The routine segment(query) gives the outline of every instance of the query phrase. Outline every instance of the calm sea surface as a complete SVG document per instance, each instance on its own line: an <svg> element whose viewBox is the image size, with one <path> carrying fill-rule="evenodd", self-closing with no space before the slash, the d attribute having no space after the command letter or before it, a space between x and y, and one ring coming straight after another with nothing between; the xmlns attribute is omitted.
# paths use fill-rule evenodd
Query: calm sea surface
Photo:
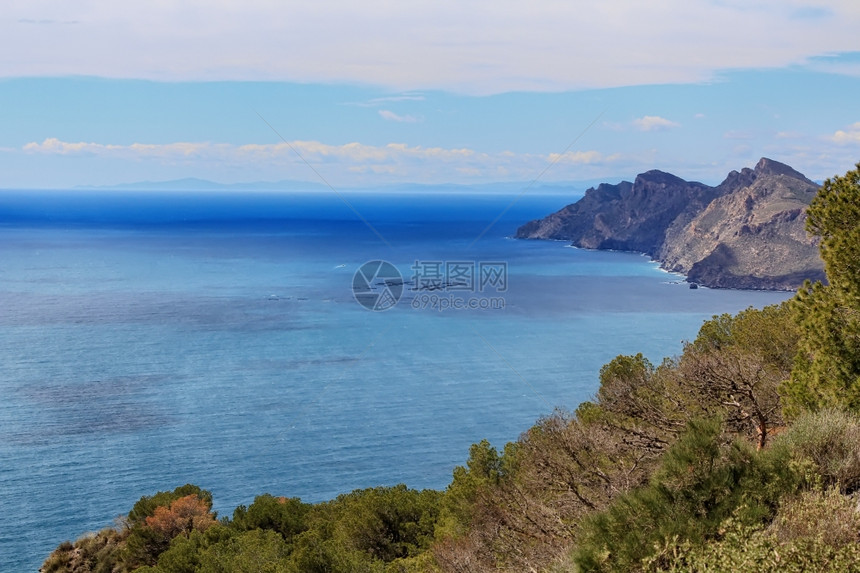
<svg viewBox="0 0 860 573"><path fill-rule="evenodd" d="M332 194L33 192L0 191L0 571L34 571L58 543L104 527L141 497L191 482L211 490L222 515L266 492L320 502L353 489L404 482L414 488L445 488L455 465L464 463L469 445L484 438L501 447L555 407L573 408L597 390L599 367L618 354L642 352L654 361L676 353L710 315L779 302L788 294L691 289L640 255L571 249L561 242L516 241L508 238L521 223L563 207L572 198L526 195L477 241L473 241L513 200L512 195L346 195L352 209ZM398 304L384 312L371 312L357 303L352 292L354 272L370 259L390 261L406 280L426 278L434 264L474 265L475 285L457 281L458 290L414 292L407 286ZM432 306L491 297L504 308L439 311ZM480 265L506 265L505 284L488 279L480 289Z"/></svg>

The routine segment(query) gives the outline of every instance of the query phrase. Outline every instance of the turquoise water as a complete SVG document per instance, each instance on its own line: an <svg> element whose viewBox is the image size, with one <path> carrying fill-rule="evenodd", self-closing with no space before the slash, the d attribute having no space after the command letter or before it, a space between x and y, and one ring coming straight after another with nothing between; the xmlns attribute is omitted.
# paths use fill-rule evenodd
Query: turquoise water
<svg viewBox="0 0 860 573"><path fill-rule="evenodd" d="M376 229L376 234L336 197L329 195L1 192L0 209L0 571L35 570L57 543L107 525L142 496L190 482L211 490L222 514L264 492L319 501L353 489L402 482L416 488L444 488L474 442L487 438L500 447L557 406L572 408L596 392L598 368L619 353L643 352L653 360L676 353L710 315L783 301L788 294L689 289L640 255L571 249L563 243L518 241L507 238L520 223L562 207L567 201L559 197L523 197L481 240L472 243L513 197L349 195L350 204ZM351 288L354 273L366 260L390 260L408 280L415 261L505 262L508 289L497 293L505 307L494 310L415 310L411 290L388 312L370 312L355 302Z"/></svg>

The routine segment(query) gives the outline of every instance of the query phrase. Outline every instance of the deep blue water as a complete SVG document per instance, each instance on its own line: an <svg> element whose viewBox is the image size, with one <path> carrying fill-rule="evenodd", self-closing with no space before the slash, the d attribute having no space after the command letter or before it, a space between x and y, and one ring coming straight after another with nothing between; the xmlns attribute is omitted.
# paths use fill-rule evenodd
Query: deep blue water
<svg viewBox="0 0 860 573"><path fill-rule="evenodd" d="M501 447L557 406L572 408L596 392L598 368L617 354L643 352L654 361L676 353L710 315L783 301L788 294L690 289L639 254L581 251L557 242L518 241L507 238L518 225L571 202L562 197L524 195L477 243L472 241L510 204L513 196L344 195L376 233L334 194L35 192L0 192L0 571L34 571L58 543L104 527L142 496L191 482L213 491L216 509L225 514L263 492L319 501L353 489L402 482L416 488L445 488L455 465L464 463L469 445L485 437ZM505 262L508 290L498 293L505 307L497 310L415 310L411 291L388 312L370 312L352 297L353 274L364 262L376 259L391 261L408 280L415 262Z"/></svg>

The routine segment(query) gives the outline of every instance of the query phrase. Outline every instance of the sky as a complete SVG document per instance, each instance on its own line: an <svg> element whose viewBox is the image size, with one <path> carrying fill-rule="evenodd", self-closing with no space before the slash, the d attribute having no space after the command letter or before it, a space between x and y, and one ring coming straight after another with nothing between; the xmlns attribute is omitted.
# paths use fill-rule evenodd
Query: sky
<svg viewBox="0 0 860 573"><path fill-rule="evenodd" d="M848 1L744 0L656 0L651 2L555 0L390 1L198 0L5 0L0 20L0 188L56 188L198 178L224 183L291 180L323 182L339 189L406 183L568 182L631 179L638 173L657 168L688 179L716 185L732 170L753 166L763 156L787 163L817 181L853 169L860 153L860 2Z"/></svg>

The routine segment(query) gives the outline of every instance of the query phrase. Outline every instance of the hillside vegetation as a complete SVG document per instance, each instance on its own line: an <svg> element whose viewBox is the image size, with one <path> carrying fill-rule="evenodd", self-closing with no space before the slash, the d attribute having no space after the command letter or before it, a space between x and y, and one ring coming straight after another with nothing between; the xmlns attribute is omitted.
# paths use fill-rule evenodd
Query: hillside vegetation
<svg viewBox="0 0 860 573"><path fill-rule="evenodd" d="M116 526L59 546L44 562L43 572L209 573L214 572L375 572L379 573L525 571L554 573L580 571L860 571L860 262L860 163L855 170L826 181L808 209L807 230L818 237L829 284L806 282L793 299L781 305L718 316L704 323L696 339L684 345L681 355L654 365L641 355L617 357L601 369L599 392L572 412L556 410L499 451L486 441L471 446L466 466L454 468L452 483L443 491L415 491L403 485L359 490L317 505L265 494L223 518L211 513L211 494L191 484L141 498Z"/></svg>

